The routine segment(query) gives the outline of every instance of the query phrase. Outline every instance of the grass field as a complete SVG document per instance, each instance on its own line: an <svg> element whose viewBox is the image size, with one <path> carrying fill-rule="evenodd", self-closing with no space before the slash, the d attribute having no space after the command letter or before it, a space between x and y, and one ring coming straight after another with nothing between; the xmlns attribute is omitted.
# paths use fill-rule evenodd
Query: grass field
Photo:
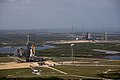
<svg viewBox="0 0 120 80"><path fill-rule="evenodd" d="M96 49L107 50L120 51L120 45L116 43L78 43L80 44L75 44L73 48L74 50L74 56L79 57L93 57L93 56L98 58L102 58L107 55L103 52L98 52L92 51L92 49ZM39 53L35 55L42 56L54 57L52 56L57 57L70 57L71 55L71 48L70 44L61 44L57 45L53 45L57 47L57 48L50 49L44 50L37 50L36 53ZM40 53L42 54L39 54ZM91 56L88 56L89 55Z"/></svg>
<svg viewBox="0 0 120 80"><path fill-rule="evenodd" d="M72 66L68 65L70 66L55 66L55 68L56 68L68 73L68 74L75 75L88 76L93 77L97 77L97 74L104 72L109 69L118 70L120 67L110 67L106 66L108 67L102 66L98 66L100 67L94 66L74 66L76 65Z"/></svg>
<svg viewBox="0 0 120 80"><path fill-rule="evenodd" d="M58 69L67 73L69 74L65 75L58 72L47 68L43 68L37 67L36 69L42 70L40 75L38 75L32 74L32 70L28 68L23 69L19 69L5 70L0 70L0 76L13 77L48 77L55 76L66 79L75 79L86 78L90 77L101 78L96 74L100 74L108 70L109 69L116 70L120 71L120 67L115 67L111 66L113 67L101 66L102 67L98 66L84 66L68 65L61 66L63 65L59 66L54 66L54 68Z"/></svg>
<svg viewBox="0 0 120 80"><path fill-rule="evenodd" d="M81 58L78 56L84 55L94 55L99 57L100 55L104 55L105 57L104 53L97 52L93 52L92 50L93 48L102 49L111 50L120 51L120 45L114 44L75 44L74 49L74 56L77 56L74 60L75 61L88 62L86 63L81 63L78 65L77 64L71 65L66 65L54 66L54 68L58 69L67 73L69 73L66 75L62 74L56 71L46 68L37 67L37 69L42 70L41 73L41 75L38 75L32 74L32 70L28 68L21 69L1 70L0 71L0 77L4 76L7 77L44 77L49 77L56 76L60 78L68 79L72 79L89 78L102 78L97 74L101 74L109 69L113 70L114 71L118 71L114 73L120 73L120 60L112 60L93 58ZM70 58L71 54L71 48L69 44L67 45L55 45L59 47L58 48L45 50L41 50L40 53L45 53L43 54L36 54L39 56L47 56L51 58L52 56L53 61L58 62L67 61L71 61L72 59ZM0 57L0 63L8 62L12 62L13 60L13 58L9 57ZM94 66L96 65L113 65L111 66ZM79 66L80 65L95 65L93 66ZM106 76L112 76L112 74L108 75ZM38 51L37 51L38 53L40 52Z"/></svg>
<svg viewBox="0 0 120 80"><path fill-rule="evenodd" d="M13 62L15 60L11 57L0 57L0 63L9 62Z"/></svg>
<svg viewBox="0 0 120 80"><path fill-rule="evenodd" d="M50 75L48 76L55 75L60 75L60 73L47 68L38 68L36 69L42 70L41 75L38 75L32 74L32 70L29 68L25 68L23 69L14 69L4 70L0 70L0 75L2 76L15 77L32 77L45 76Z"/></svg>

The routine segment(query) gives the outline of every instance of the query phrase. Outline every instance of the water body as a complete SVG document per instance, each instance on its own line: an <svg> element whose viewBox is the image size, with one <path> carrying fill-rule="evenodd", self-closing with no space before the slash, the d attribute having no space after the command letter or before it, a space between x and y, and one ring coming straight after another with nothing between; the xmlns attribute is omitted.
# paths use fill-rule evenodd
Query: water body
<svg viewBox="0 0 120 80"><path fill-rule="evenodd" d="M113 56L108 56L104 57L112 60L120 60L120 56L118 55L111 55Z"/></svg>
<svg viewBox="0 0 120 80"><path fill-rule="evenodd" d="M106 54L116 54L120 53L120 52L116 51L106 50L94 49L91 50L99 52L104 52Z"/></svg>
<svg viewBox="0 0 120 80"><path fill-rule="evenodd" d="M14 53L14 51L20 47L24 48L25 50L26 46L14 46L16 47L12 46L6 46L1 48L0 49L0 53L12 53L10 54ZM115 54L120 53L120 52L115 51L101 50L97 49L93 49L93 51L104 52L106 53L104 54ZM36 50L42 50L46 49L55 48L55 46L48 45L44 45L41 47L36 47ZM103 57L106 58L113 60L120 60L120 56L118 55L110 55Z"/></svg>
<svg viewBox="0 0 120 80"><path fill-rule="evenodd" d="M7 46L0 48L0 53L14 53L15 50L21 47L25 49L26 49L26 46L14 46L16 47L12 46ZM42 50L46 49L55 48L55 46L48 45L44 45L41 47L36 47L36 50Z"/></svg>
<svg viewBox="0 0 120 80"><path fill-rule="evenodd" d="M111 54L120 54L120 52L116 51L106 50L94 49L91 50L99 52L104 52L105 54L109 54L103 58L105 58L113 60L120 60L120 55L108 55Z"/></svg>

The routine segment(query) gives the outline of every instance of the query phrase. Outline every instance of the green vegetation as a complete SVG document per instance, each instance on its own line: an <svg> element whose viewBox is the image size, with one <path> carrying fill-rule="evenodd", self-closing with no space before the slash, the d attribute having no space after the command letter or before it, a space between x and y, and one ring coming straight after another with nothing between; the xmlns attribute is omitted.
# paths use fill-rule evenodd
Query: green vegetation
<svg viewBox="0 0 120 80"><path fill-rule="evenodd" d="M37 75L33 74L31 69L27 68L23 68L25 69L14 69L4 70L0 70L0 75L4 77L4 76L7 77L5 76L10 77L35 77L44 76L42 77L49 75L49 76L56 75L60 75L60 73L47 68L38 68L36 69L42 70L41 75Z"/></svg>
<svg viewBox="0 0 120 80"><path fill-rule="evenodd" d="M101 63L99 64L108 65L120 65L120 61L110 61L104 60L99 62Z"/></svg>
<svg viewBox="0 0 120 80"><path fill-rule="evenodd" d="M4 57L13 56L13 53L0 53L0 57Z"/></svg>
<svg viewBox="0 0 120 80"><path fill-rule="evenodd" d="M111 71L110 71L107 73L102 73L98 74L98 76L111 79L120 79L120 68L119 70Z"/></svg>
<svg viewBox="0 0 120 80"><path fill-rule="evenodd" d="M72 65L68 65L54 66L54 68L56 68L69 74L65 75L47 68L43 68L37 67L36 69L42 70L41 74L39 75L32 74L32 70L28 68L22 69L14 69L4 70L0 70L0 80L4 79L5 80L28 80L26 79L33 80L53 80L58 79L56 80L71 79L76 79L88 77L102 78L106 78L115 79L120 78L119 76L120 74L120 67L118 66L94 66L97 65L120 65L120 61L116 61L100 60L92 60L90 59L94 57L96 58L100 58L104 56L106 56L107 55L101 52L95 52L91 50L93 49L112 50L116 51L120 51L120 44L114 43L78 43L80 44L75 44L73 48L74 50L74 56L77 58L74 58L74 60L79 61L90 62L88 63L81 63L81 65L85 64L86 65L95 65L93 66L80 66L76 64ZM37 46L41 46L40 45L39 43L43 44L45 41L54 40L70 40L70 37L67 35L59 33L35 33L29 32L27 34L25 30L25 33L19 32L15 31L17 32L9 32L2 34L0 34L0 47L7 46L1 43L7 43L8 46L21 46L25 45L26 41L26 35L29 33L30 33L31 41L35 42ZM53 61L58 61L56 62L63 61L69 61L71 60L70 55L71 57L71 48L70 44L61 44L59 45L53 45L57 47L57 48L42 50L37 50L36 52L36 56L42 56L49 57L53 57ZM13 61L13 57L9 57L14 55L9 53L8 53L6 54L0 54L0 63ZM113 71L106 74L104 72L108 70L108 69L112 69ZM79 57L91 57L88 59L82 59ZM99 63L94 63L95 61ZM84 77L79 77L82 76ZM8 56L9 54L10 56ZM58 77L55 77L56 76ZM7 77L9 78L6 78Z"/></svg>
<svg viewBox="0 0 120 80"><path fill-rule="evenodd" d="M0 63L8 62L12 62L13 60L13 58L11 57L0 57Z"/></svg>
<svg viewBox="0 0 120 80"><path fill-rule="evenodd" d="M119 70L120 67L109 67L105 66L107 67L103 66L80 66L73 65L69 66L55 66L55 68L56 68L65 72L66 72L71 75L78 75L92 77L100 77L96 75L98 74L106 71L109 69L118 70Z"/></svg>
<svg viewBox="0 0 120 80"><path fill-rule="evenodd" d="M8 46L21 46L25 45L27 39L26 38L26 37L29 33L30 37L30 39L32 42L39 43L43 44L45 41L58 40L65 40L63 39L68 40L72 39L70 37L66 37L66 35L62 33L46 33L48 32L44 33L38 32L29 30L23 31L25 30L21 31L19 30L11 31L13 30L9 31L8 30L6 31L0 31L0 47L5 46L1 44L3 43L7 43Z"/></svg>
<svg viewBox="0 0 120 80"><path fill-rule="evenodd" d="M0 80L64 80L64 79L56 77L48 77L46 78L36 77L28 78L30 77L26 78L11 78L1 77Z"/></svg>
<svg viewBox="0 0 120 80"><path fill-rule="evenodd" d="M28 68L22 69L14 69L4 70L0 70L0 77L5 78L3 77L8 77L10 78L6 80L10 80L14 78L14 80L17 79L21 80L21 79L25 78L23 79L30 79L28 80L34 79L38 79L38 77L41 79L46 79L50 78L50 80L52 76L57 76L58 80L59 78L62 79L78 79L82 78L83 79L87 78L88 80L88 77L95 77L96 79L98 78L102 78L115 79L119 78L120 69L119 64L120 66L120 61L112 61L101 59L103 60L99 59L85 58L81 59L83 58L77 58L74 60L80 61L91 62L89 63L83 63L71 65L55 66L53 67L55 68L65 72L69 74L65 75L64 75L60 73L53 70L46 68L38 67L35 69L42 70L41 74L39 75L32 74L32 70ZM55 61L58 60L58 62L61 61L65 61L72 60L68 57L64 57L59 60L60 59L56 57L56 58L57 59L53 58ZM3 62L12 61L8 59L12 59L9 57L0 57L0 61L2 62L3 60ZM117 72L106 74L103 73L108 70L109 69L116 71ZM117 66L94 66L98 64L99 65L119 65ZM95 65L93 66L78 66L83 64L88 65ZM95 61L100 63L93 63L96 62ZM46 78L47 77L49 78Z"/></svg>
<svg viewBox="0 0 120 80"><path fill-rule="evenodd" d="M101 52L96 52L92 51L92 49L96 49L109 50L120 51L120 45L118 45L114 43L108 43L110 44L106 43L102 44L103 43L82 43L78 44L75 44L73 48L74 50L74 56L78 57L83 56L85 57L86 55L88 58L88 55L93 56L103 56L107 55ZM70 44L63 44L59 45L53 45L57 47L57 48L50 49L44 50L39 50L41 51L37 50L37 52L38 54L36 55L41 56L53 56L58 57L56 56L61 57L66 57L71 56L71 48ZM39 54L40 53L42 54Z"/></svg>
<svg viewBox="0 0 120 80"><path fill-rule="evenodd" d="M78 79L82 78L83 79L93 77L96 79L101 77L107 78L111 78L110 76L112 75L104 74L110 77L104 77L103 74L103 73L109 69L116 71L116 74L115 72L113 73L114 72L110 73L115 76L118 76L116 77L112 77L115 78L119 78L118 75L120 72L120 67L115 67L111 66L113 67L109 67L105 66L107 67L101 66L84 66L68 65L64 66L60 65L62 66L54 66L54 68L58 69L67 73L69 74L66 75L62 74L53 70L46 68L41 68L37 67L36 69L43 70L39 73L41 74L39 75L32 74L32 70L28 68L23 69L19 69L5 70L0 70L0 77L3 78L1 77L15 78L17 77L18 79L21 78L29 79L30 77L30 80L35 78L36 80L38 77L42 79L47 79L48 77L48 80L49 80L50 77L54 76L54 78L63 79ZM55 77L56 76L58 77Z"/></svg>

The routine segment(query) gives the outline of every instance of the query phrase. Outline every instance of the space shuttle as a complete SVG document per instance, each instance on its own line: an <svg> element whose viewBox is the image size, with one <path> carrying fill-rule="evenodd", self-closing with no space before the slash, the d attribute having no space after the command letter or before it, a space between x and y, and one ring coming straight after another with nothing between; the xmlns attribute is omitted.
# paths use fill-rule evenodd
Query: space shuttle
<svg viewBox="0 0 120 80"><path fill-rule="evenodd" d="M26 44L27 48L27 58L30 58L35 57L35 44L30 42L30 38L28 34L27 36L27 40Z"/></svg>

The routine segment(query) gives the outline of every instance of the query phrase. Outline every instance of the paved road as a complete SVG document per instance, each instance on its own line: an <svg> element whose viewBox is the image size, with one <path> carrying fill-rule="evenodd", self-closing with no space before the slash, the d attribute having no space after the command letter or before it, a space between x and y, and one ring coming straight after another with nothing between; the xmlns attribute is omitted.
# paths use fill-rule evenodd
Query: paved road
<svg viewBox="0 0 120 80"><path fill-rule="evenodd" d="M95 64L91 65L92 64L62 64L65 65L70 65L83 66L103 66L107 67L105 66L112 67L120 67L120 65L99 65Z"/></svg>

